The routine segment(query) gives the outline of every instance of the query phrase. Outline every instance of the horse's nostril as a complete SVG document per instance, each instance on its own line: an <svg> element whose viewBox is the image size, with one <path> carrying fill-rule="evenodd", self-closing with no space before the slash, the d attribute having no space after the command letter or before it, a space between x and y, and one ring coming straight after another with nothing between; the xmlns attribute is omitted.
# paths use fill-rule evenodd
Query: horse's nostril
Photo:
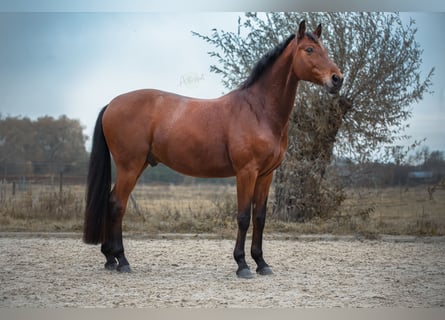
<svg viewBox="0 0 445 320"><path fill-rule="evenodd" d="M338 74L333 74L332 77L332 81L333 85L337 87L341 85L342 83L342 78L337 75Z"/></svg>

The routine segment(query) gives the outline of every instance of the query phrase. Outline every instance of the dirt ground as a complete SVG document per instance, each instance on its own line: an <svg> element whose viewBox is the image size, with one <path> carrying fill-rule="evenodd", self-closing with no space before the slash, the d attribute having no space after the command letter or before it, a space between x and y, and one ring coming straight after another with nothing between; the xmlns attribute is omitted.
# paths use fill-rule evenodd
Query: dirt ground
<svg viewBox="0 0 445 320"><path fill-rule="evenodd" d="M206 239L199 237L144 239L133 238L124 240L127 256L134 270L130 275L103 270L103 259L99 246L91 246L81 243L80 236L40 235L20 235L0 234L0 307L387 307L445 307L445 238L411 238L385 237L379 240L362 240L350 237L334 239L328 237L288 239L281 237L266 236L264 244L265 257L275 273L270 276L257 276L248 280L238 279L235 274L236 265L232 257L234 240ZM254 270L254 262L250 259L250 266Z"/></svg>

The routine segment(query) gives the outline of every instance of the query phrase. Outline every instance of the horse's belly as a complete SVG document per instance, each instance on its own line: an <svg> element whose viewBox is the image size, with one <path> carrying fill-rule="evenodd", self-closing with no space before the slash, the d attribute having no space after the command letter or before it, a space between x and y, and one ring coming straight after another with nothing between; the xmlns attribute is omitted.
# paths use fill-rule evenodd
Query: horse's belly
<svg viewBox="0 0 445 320"><path fill-rule="evenodd" d="M180 173L191 176L206 178L229 177L235 175L232 165L228 156L224 151L223 147L218 148L214 145L201 144L197 143L184 142L182 143L173 143L175 144L166 143L160 146L153 145L153 154L157 161Z"/></svg>
<svg viewBox="0 0 445 320"><path fill-rule="evenodd" d="M235 174L232 167L228 164L223 163L209 158L207 159L199 157L199 155L191 155L186 157L182 156L176 160L170 160L163 161L161 158L160 162L164 164L174 170L180 173L191 176L203 178L220 178L234 176Z"/></svg>

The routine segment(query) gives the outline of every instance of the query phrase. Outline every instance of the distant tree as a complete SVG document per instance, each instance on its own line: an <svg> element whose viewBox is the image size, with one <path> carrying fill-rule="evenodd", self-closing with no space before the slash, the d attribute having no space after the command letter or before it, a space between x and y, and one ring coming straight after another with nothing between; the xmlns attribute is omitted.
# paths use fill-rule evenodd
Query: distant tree
<svg viewBox="0 0 445 320"><path fill-rule="evenodd" d="M34 160L39 161L53 163L67 163L79 161L85 161L87 154L85 148L86 137L83 133L83 128L78 120L71 120L64 115L55 120L53 117L46 116L38 118L33 124L34 130Z"/></svg>
<svg viewBox="0 0 445 320"><path fill-rule="evenodd" d="M315 28L320 22L323 27L322 41L333 59L346 75L343 88L338 96L332 97L310 84L300 83L297 95L296 106L290 120L289 147L286 159L275 174L275 214L282 219L300 221L328 214L336 209L344 198L341 186L326 180L325 173L334 153L359 161L371 159L379 149L406 137L404 132L406 120L411 117L410 104L420 100L430 87L434 68L423 78L420 71L422 50L415 39L416 29L413 19L407 25L403 25L398 13L246 13L244 18L239 17L237 33L213 29L209 36L193 33L217 48L209 55L217 59L217 64L210 67L212 71L222 75L222 82L226 88L233 89L245 78L258 59L267 51L298 29L298 23L304 19Z"/></svg>
<svg viewBox="0 0 445 320"><path fill-rule="evenodd" d="M436 150L428 154L422 166L423 170L433 171L433 172L441 174L445 174L445 162L444 153L445 152Z"/></svg>
<svg viewBox="0 0 445 320"><path fill-rule="evenodd" d="M29 118L12 117L0 118L0 165L3 169L2 175L9 172L12 167L16 167L20 164L31 163L33 168L34 173L58 173L62 171L69 171L71 167L76 165L76 163L86 162L88 158L85 143L87 138L83 133L83 128L78 120L72 120L63 115L57 119L48 116L44 116L32 122ZM17 167L13 170L17 171Z"/></svg>
<svg viewBox="0 0 445 320"><path fill-rule="evenodd" d="M30 140L29 129L31 126L31 120L28 118L8 117L3 119L0 114L0 177L10 174L14 174L23 170L23 166L30 151L33 142Z"/></svg>
<svg viewBox="0 0 445 320"><path fill-rule="evenodd" d="M33 143L30 137L31 120L28 118L11 117L3 118L0 114L0 163L19 161L25 161L28 153Z"/></svg>

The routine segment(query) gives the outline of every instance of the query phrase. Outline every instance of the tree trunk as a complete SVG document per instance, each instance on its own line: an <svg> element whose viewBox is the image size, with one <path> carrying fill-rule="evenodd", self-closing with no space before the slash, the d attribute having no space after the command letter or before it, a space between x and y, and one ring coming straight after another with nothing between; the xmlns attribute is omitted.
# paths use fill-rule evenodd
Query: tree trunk
<svg viewBox="0 0 445 320"><path fill-rule="evenodd" d="M345 197L342 187L338 184L333 184L331 180L327 184L325 173L332 159L332 153L337 133L347 112L351 109L352 103L342 96L335 98L321 98L318 104L312 106L306 103L309 99L302 99L294 110L290 123L290 137L296 137L295 141L289 141L289 146L285 160L275 174L275 198L274 215L280 220L301 222L309 220L315 217L325 217L336 211Z"/></svg>

